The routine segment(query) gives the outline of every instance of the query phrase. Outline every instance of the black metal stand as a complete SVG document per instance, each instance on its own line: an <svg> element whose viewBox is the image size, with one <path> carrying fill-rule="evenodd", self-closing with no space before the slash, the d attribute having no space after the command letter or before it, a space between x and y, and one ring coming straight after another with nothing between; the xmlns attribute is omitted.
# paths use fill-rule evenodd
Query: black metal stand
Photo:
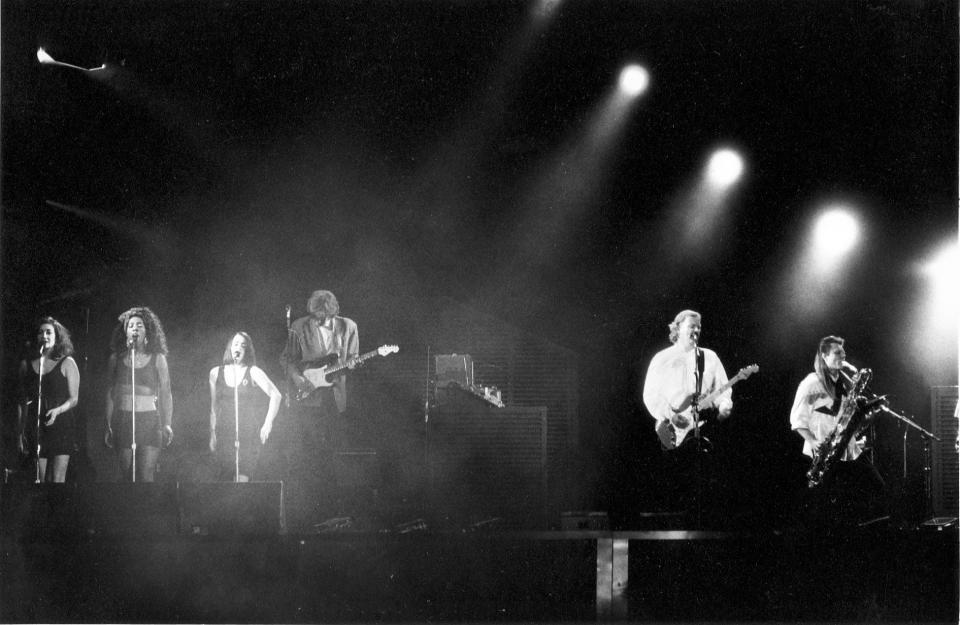
<svg viewBox="0 0 960 625"><path fill-rule="evenodd" d="M702 373L700 367L701 351L696 347L694 351L695 392L691 404L694 429L696 461L695 462L695 483L696 530L702 529L702 524L703 468L702 455L704 451L700 430L699 405L702 389Z"/></svg>
<svg viewBox="0 0 960 625"><path fill-rule="evenodd" d="M131 390L131 472L132 482L136 483L136 387L135 381L136 357L136 350L135 341L131 343L130 350Z"/></svg>
<svg viewBox="0 0 960 625"><path fill-rule="evenodd" d="M240 380L238 379L239 373L239 365L235 357L233 374L234 380L235 438L234 442L235 454L235 482L239 484L239 452L240 448L239 431L239 390Z"/></svg>
<svg viewBox="0 0 960 625"><path fill-rule="evenodd" d="M431 356L431 348L427 344L426 351L425 386L424 391L424 415L423 419L424 427L424 466L427 482L427 491L432 499L434 479L432 467L430 460L430 437L429 433L430 429L431 387L431 376L430 372ZM435 386L433 391L436 392Z"/></svg>
<svg viewBox="0 0 960 625"><path fill-rule="evenodd" d="M35 483L39 484L42 480L40 465L41 427L43 399L42 388L43 371L44 363L43 345L41 345L38 367L38 390L37 409L36 432L36 437L35 478Z"/></svg>
<svg viewBox="0 0 960 625"><path fill-rule="evenodd" d="M924 508L924 516L931 516L933 512L932 489L932 462L930 440L940 441L941 439L931 432L925 429L909 418L892 410L884 404L879 404L879 410L897 419L908 426L904 433L902 451L902 476L905 482L908 476L907 461L907 439L911 429L919 432L922 438L923 450L923 468Z"/></svg>

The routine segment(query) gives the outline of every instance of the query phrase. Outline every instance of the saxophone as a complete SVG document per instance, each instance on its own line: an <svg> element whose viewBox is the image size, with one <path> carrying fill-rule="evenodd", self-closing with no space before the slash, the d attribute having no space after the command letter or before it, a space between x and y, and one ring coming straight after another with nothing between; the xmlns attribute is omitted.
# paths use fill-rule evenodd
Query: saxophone
<svg viewBox="0 0 960 625"><path fill-rule="evenodd" d="M872 376L872 370L868 368L858 370L852 379L852 389L842 398L837 426L823 442L815 454L812 464L807 473L808 487L813 488L821 486L832 470L843 457L851 440L859 436L879 410L879 404L882 398L868 398L865 394L865 390Z"/></svg>

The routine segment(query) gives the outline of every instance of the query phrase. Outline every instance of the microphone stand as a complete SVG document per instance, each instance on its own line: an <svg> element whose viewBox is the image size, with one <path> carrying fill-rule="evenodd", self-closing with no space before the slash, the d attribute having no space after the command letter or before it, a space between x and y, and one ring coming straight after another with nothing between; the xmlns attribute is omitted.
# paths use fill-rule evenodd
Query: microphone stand
<svg viewBox="0 0 960 625"><path fill-rule="evenodd" d="M906 480L908 474L907 467L907 438L911 428L916 430L922 435L923 449L923 473L925 514L930 514L932 510L932 467L930 441L942 442L939 437L919 425L908 417L890 409L885 403L880 403L878 407L883 412L897 419L908 426L904 432L902 452L902 477Z"/></svg>
<svg viewBox="0 0 960 625"><path fill-rule="evenodd" d="M286 380L285 387L285 396L284 400L285 406L289 411L291 404L291 383L289 374L284 370L284 376ZM285 307L285 316L287 335L287 347L289 348L291 341L291 307L288 303Z"/></svg>
<svg viewBox="0 0 960 625"><path fill-rule="evenodd" d="M239 363L237 357L234 356L234 386L235 438L234 442L235 452L235 482L239 483L239 452L240 448L239 431L239 387L240 383L239 376Z"/></svg>
<svg viewBox="0 0 960 625"><path fill-rule="evenodd" d="M430 378L431 350L430 345L426 345L426 352L425 388L424 401L424 462L429 482L428 486L431 500L433 497L433 486L434 482L433 475L432 466L430 462L430 438L429 433L430 427L429 423L430 413Z"/></svg>
<svg viewBox="0 0 960 625"><path fill-rule="evenodd" d="M40 466L40 447L41 443L40 438L41 433L42 407L42 401L43 397L42 388L42 384L44 361L44 345L41 343L40 350L38 372L38 390L37 413L36 436L36 450L35 467L36 471L35 480L37 484L41 483Z"/></svg>
<svg viewBox="0 0 960 625"><path fill-rule="evenodd" d="M703 480L702 471L702 454L703 450L699 424L699 402L702 389L702 377L699 367L700 349L695 345L694 354L695 392L692 404L692 415L694 427L694 434L696 442L696 464L695 468L696 476L696 525L698 530L702 528L702 484Z"/></svg>
<svg viewBox="0 0 960 625"><path fill-rule="evenodd" d="M136 377L135 373L136 365L136 337L130 343L130 359L131 381L131 474L132 482L136 483L136 386L135 381Z"/></svg>

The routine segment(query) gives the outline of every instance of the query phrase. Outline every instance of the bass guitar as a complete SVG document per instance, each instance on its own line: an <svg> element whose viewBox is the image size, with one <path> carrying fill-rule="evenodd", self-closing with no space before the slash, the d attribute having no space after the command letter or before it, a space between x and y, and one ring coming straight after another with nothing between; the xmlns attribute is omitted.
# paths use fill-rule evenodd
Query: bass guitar
<svg viewBox="0 0 960 625"><path fill-rule="evenodd" d="M338 364L339 354L331 354L320 359L300 364L301 373L316 389L332 386L338 374L371 358L378 356L384 357L388 355L399 351L399 347L395 345L384 345L374 350L367 352L349 360L345 363ZM298 390L297 399L301 400L310 395L314 390L304 392Z"/></svg>
<svg viewBox="0 0 960 625"><path fill-rule="evenodd" d="M670 418L670 439L665 441L661 436L661 445L666 450L673 450L680 446L689 433L708 422L704 419L698 419L694 424L694 403L696 407L698 416L701 412L712 408L715 400L723 393L737 383L748 378L759 370L758 365L754 364L743 368L732 378L726 383L707 395L697 399L695 394L691 395L677 408L670 407L673 413Z"/></svg>

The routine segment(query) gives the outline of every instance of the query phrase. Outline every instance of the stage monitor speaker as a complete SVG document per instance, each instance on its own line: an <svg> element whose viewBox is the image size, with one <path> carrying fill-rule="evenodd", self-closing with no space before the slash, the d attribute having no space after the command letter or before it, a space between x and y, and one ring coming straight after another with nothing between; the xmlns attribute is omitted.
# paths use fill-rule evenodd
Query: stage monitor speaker
<svg viewBox="0 0 960 625"><path fill-rule="evenodd" d="M180 531L185 534L198 535L229 536L241 535L252 536L276 535L285 531L285 519L282 482L227 482L223 483L180 483Z"/></svg>
<svg viewBox="0 0 960 625"><path fill-rule="evenodd" d="M87 534L108 536L133 537L176 536L179 524L177 486L176 482L163 482L141 483L122 482L118 483L88 483L78 484L77 506L79 521Z"/></svg>
<svg viewBox="0 0 960 625"><path fill-rule="evenodd" d="M15 536L26 539L56 538L83 533L78 519L77 500L78 496L75 484L31 483L10 482L0 486L0 534L7 536Z"/></svg>

